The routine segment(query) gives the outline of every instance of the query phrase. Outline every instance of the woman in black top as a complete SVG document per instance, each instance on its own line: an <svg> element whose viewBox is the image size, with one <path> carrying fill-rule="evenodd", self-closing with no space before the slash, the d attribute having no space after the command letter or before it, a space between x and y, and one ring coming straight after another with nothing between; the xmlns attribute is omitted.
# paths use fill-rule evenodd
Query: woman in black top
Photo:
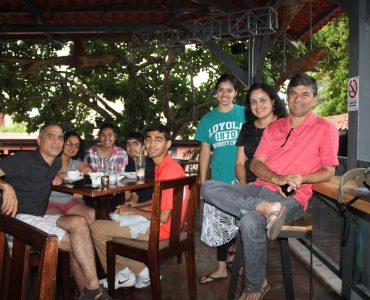
<svg viewBox="0 0 370 300"><path fill-rule="evenodd" d="M286 105L280 98L275 90L270 86L264 83L255 83L249 89L246 96L246 118L247 122L243 124L239 137L236 143L238 147L236 166L236 175L240 184L256 181L256 177L250 170L250 163L261 139L264 129L272 122L279 118L286 117L287 115Z"/></svg>

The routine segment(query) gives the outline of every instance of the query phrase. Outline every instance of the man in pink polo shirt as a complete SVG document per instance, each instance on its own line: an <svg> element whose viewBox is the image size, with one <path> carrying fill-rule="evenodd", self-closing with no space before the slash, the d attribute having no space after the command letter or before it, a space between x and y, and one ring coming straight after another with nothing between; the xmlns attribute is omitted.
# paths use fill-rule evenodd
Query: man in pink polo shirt
<svg viewBox="0 0 370 300"><path fill-rule="evenodd" d="M244 276L244 290L239 299L244 300L253 300L262 299L270 288L265 277L266 251L266 239L276 239L284 223L289 223L302 217L312 195L312 184L329 180L334 175L335 167L338 163L337 157L339 138L338 130L332 124L314 114L312 110L317 100L317 85L315 79L305 74L295 74L290 82L287 91L287 100L290 111L290 115L286 118L279 119L269 125L264 131L262 138L251 163L251 169L258 177L257 181L247 185L230 185L219 182L209 181L202 185L201 193L205 201L238 218L242 241L245 271Z"/></svg>

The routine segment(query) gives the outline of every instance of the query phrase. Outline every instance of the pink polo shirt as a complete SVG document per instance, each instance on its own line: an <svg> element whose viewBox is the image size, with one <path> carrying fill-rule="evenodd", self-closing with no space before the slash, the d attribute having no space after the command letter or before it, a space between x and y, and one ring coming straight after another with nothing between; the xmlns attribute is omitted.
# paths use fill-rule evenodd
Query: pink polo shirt
<svg viewBox="0 0 370 300"><path fill-rule="evenodd" d="M318 171L323 166L338 166L338 160L337 156L339 144L339 134L334 125L310 112L303 123L293 129L290 124L291 116L278 120L271 124L265 129L261 140L254 156L257 157L262 157L266 159L266 166L271 170L280 175L296 174L305 175ZM312 195L312 184L302 184L293 197L297 201L307 210L309 200ZM277 185L258 179L252 184L265 187L276 192ZM291 130L290 137L286 138Z"/></svg>

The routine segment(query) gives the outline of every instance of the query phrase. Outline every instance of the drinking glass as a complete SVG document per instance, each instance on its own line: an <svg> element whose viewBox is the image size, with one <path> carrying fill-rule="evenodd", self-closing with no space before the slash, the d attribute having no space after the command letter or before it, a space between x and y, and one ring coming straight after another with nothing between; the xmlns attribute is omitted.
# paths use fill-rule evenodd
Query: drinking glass
<svg viewBox="0 0 370 300"><path fill-rule="evenodd" d="M108 171L108 158L104 157L99 157L98 164L98 168L97 168L99 172L104 172L106 175Z"/></svg>
<svg viewBox="0 0 370 300"><path fill-rule="evenodd" d="M109 160L108 163L108 169L109 181L110 185L114 185L117 184L118 174L117 166L116 165L113 160Z"/></svg>
<svg viewBox="0 0 370 300"><path fill-rule="evenodd" d="M139 182L144 182L145 178L145 155L140 154L140 155L135 156L134 162L135 160L135 165L137 180Z"/></svg>

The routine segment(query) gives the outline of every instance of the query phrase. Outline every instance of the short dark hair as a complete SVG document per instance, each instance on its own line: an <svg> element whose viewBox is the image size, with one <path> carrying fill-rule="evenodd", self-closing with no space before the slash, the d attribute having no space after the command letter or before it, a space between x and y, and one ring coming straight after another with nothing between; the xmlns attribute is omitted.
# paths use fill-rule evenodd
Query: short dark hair
<svg viewBox="0 0 370 300"><path fill-rule="evenodd" d="M137 131L133 131L129 133L128 134L126 140L126 142L131 139L137 140L138 141L142 144L144 144L144 138L143 134Z"/></svg>
<svg viewBox="0 0 370 300"><path fill-rule="evenodd" d="M252 112L250 108L250 99L252 92L258 89L262 89L269 97L273 102L274 100L273 107L273 112L278 118L282 118L287 116L287 111L286 106L284 102L279 96L275 89L269 85L265 83L254 83L249 89L246 95L246 105L247 109L245 110L245 114L246 120L255 120L256 118Z"/></svg>
<svg viewBox="0 0 370 300"><path fill-rule="evenodd" d="M146 136L148 132L155 131L159 131L160 133L164 133L164 136L167 141L170 140L171 140L172 136L170 131L168 127L162 124L149 124L151 125L147 125L144 130L144 136Z"/></svg>
<svg viewBox="0 0 370 300"><path fill-rule="evenodd" d="M236 78L233 75L229 74L222 74L218 79L216 82L215 86L215 90L216 92L218 88L221 83L226 81L230 81L233 86L235 90L237 90L237 86L238 82Z"/></svg>
<svg viewBox="0 0 370 300"><path fill-rule="evenodd" d="M60 124L56 122L48 122L46 123L40 127L39 132L39 137L43 137L41 136L43 135L45 130L50 127L57 126L61 128L62 130L63 132L63 130Z"/></svg>
<svg viewBox="0 0 370 300"><path fill-rule="evenodd" d="M312 92L315 97L317 96L318 89L316 81L314 78L305 73L300 73L302 74L295 74L291 79L288 85L287 90L288 95L289 95L290 89L297 86L302 85L310 88Z"/></svg>
<svg viewBox="0 0 370 300"><path fill-rule="evenodd" d="M113 133L114 131L115 136L117 136L117 129L115 125L110 123L104 123L99 129L98 135L99 137L101 133L104 129L108 128L112 129Z"/></svg>
<svg viewBox="0 0 370 300"><path fill-rule="evenodd" d="M66 141L70 136L74 136L78 138L80 145L79 149L77 153L72 159L78 159L83 160L83 159L85 155L84 143L82 139L79 134L75 131L71 130L73 131L67 131L64 135L64 140Z"/></svg>

